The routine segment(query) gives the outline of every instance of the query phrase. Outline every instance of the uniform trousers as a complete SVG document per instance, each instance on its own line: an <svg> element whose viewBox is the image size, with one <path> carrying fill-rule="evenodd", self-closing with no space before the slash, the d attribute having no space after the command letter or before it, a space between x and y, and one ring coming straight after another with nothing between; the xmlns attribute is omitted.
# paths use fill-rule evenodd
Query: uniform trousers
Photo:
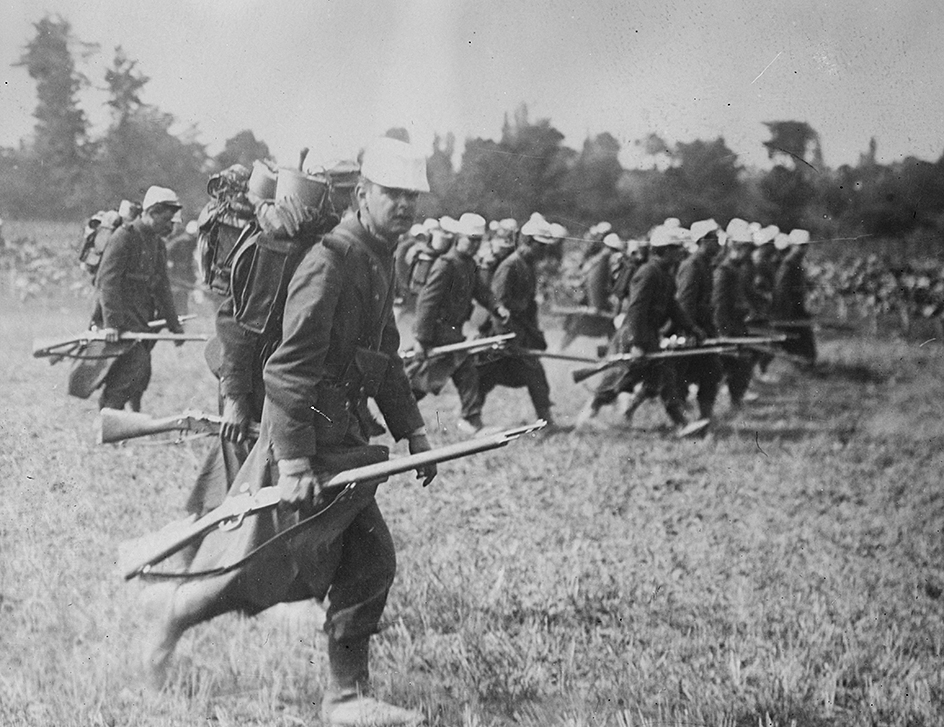
<svg viewBox="0 0 944 727"><path fill-rule="evenodd" d="M547 415L552 405L550 398L550 388L543 365L536 357L507 354L494 359L486 360L479 364L478 369L479 383L476 404L480 411L489 392L497 386L513 388L527 388L532 403L539 416Z"/></svg>
<svg viewBox="0 0 944 727"><path fill-rule="evenodd" d="M123 409L126 403L130 402L133 411L139 411L143 394L149 384L151 376L151 342L137 342L126 352L121 355L112 363L104 380L102 393L99 400L99 408Z"/></svg>

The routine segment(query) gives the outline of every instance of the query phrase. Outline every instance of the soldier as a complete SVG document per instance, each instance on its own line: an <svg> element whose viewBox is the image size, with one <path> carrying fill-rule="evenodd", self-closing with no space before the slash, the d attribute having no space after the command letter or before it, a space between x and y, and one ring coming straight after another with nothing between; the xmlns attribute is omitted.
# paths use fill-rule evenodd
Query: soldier
<svg viewBox="0 0 944 727"><path fill-rule="evenodd" d="M751 315L751 322L765 326L769 320L773 294L774 282L777 270L775 262L776 252L774 241L780 230L776 225L769 225L754 232L754 249L751 255L753 278L751 286L753 292L754 308ZM771 354L758 353L755 357L759 370L758 381L772 381L767 375L767 371L774 358Z"/></svg>
<svg viewBox="0 0 944 727"><path fill-rule="evenodd" d="M424 155L404 142L384 137L373 142L364 151L361 180L356 187L357 210L305 254L291 281L285 306L282 341L265 365L265 403L260 437L237 479L249 487L268 484L277 469L277 484L285 509L280 511L280 532L298 518L287 511L309 512L321 499L321 475L329 471L377 461L379 447L368 447L353 410L363 390L371 391L395 439L408 439L411 454L430 450L425 428L398 354L399 339L392 308L394 289L393 253L398 239L411 226L419 192L428 190ZM421 715L369 697L369 638L377 631L395 573L394 543L370 489L364 488L354 502L322 510L320 525L283 542L277 553L256 561L236 577L214 577L183 584L174 591L148 651L148 663L156 673L163 669L182 633L191 626L228 610L239 609L254 613L279 601L329 597L324 629L327 634L330 681L321 701L322 722L329 725L398 725L419 722ZM417 470L426 485L436 476L435 464Z"/></svg>
<svg viewBox="0 0 944 727"><path fill-rule="evenodd" d="M714 322L712 303L712 266L721 248L719 239L720 227L714 219L708 219L693 223L690 230L692 242L696 247L693 253L681 262L676 278L677 290L676 297L680 307L696 325L700 327L708 337L714 337L718 334ZM700 419L708 420L712 419L714 406L722 375L721 359L716 353L681 359L676 364L680 386L680 395L685 398L689 385L697 385L697 401Z"/></svg>
<svg viewBox="0 0 944 727"><path fill-rule="evenodd" d="M630 297L625 317L611 342L610 351L614 354L628 353L640 357L660 350L661 332L669 322L677 329L691 334L697 339L703 339L705 334L680 307L675 296L674 272L682 255L686 236L682 228L659 226L653 230L651 238L651 257L635 274L630 287ZM590 425L603 405L614 402L621 391L632 391L640 380L643 386L634 395L624 414L628 421L645 400L661 395L665 409L676 428L677 437L693 436L707 427L707 420L689 423L683 412L674 367L656 359L632 366L618 366L606 371L597 391L578 416L578 429Z"/></svg>
<svg viewBox="0 0 944 727"><path fill-rule="evenodd" d="M604 337L608 340L615 331L612 320L614 304L613 295L614 272L623 256L625 245L616 233L610 232L603 239L601 248L596 254L585 261L580 270L581 294L577 302L596 310L598 314L573 313L566 316L562 322L563 335L561 340L560 349L564 351L579 335L594 338Z"/></svg>
<svg viewBox="0 0 944 727"><path fill-rule="evenodd" d="M166 327L172 332L181 333L168 278L167 255L163 239L172 229L173 219L182 208L176 193L167 188L152 186L146 191L141 217L115 231L104 250L96 278L97 298L91 325L106 329L107 342L117 342L121 331L154 331L147 325L150 320L164 319ZM99 403L100 408L123 409L127 403L133 411L140 411L142 396L150 381L152 342L138 341L110 364Z"/></svg>
<svg viewBox="0 0 944 727"><path fill-rule="evenodd" d="M521 228L517 248L498 267L493 277L491 289L496 311L490 320L489 333L494 334L515 333L514 348L547 350L547 342L538 322L536 293L537 289L536 264L547 249L554 241L554 231L550 224L537 212ZM538 417L547 421L549 427L553 425L549 385L543 366L538 358L509 350L495 354L480 364L479 406L483 406L488 393L497 385L515 388L526 387Z"/></svg>
<svg viewBox="0 0 944 727"><path fill-rule="evenodd" d="M744 268L753 248L753 234L747 222L739 218L732 218L726 229L726 252L719 265L715 268L713 280L712 303L715 325L718 335L728 337L743 337L749 334L747 322L750 309L746 298L744 282ZM753 355L722 358L722 363L731 401L732 412L740 410L751 379L754 362Z"/></svg>
<svg viewBox="0 0 944 727"><path fill-rule="evenodd" d="M478 273L475 257L485 235L485 219L476 213L464 213L455 224L445 223L456 239L449 251L435 260L424 285L417 297L414 331L416 356L407 368L414 394L419 401L428 393L438 394L447 378L451 378L460 395L461 411L458 430L466 434L474 434L483 428L478 369L473 358L461 353L432 358L426 358L430 348L465 341L463 326L471 316L474 300L491 313L495 313L490 289L484 285Z"/></svg>
<svg viewBox="0 0 944 727"><path fill-rule="evenodd" d="M648 237L640 240L631 239L627 241L624 254L616 267L611 293L615 301L618 314L624 314L630 295L630 288L633 277L640 267L648 261L650 252L650 245ZM622 318L618 318L615 324L618 328Z"/></svg>
<svg viewBox="0 0 944 727"><path fill-rule="evenodd" d="M807 245L811 242L808 230L794 229L789 233L788 240L790 246L777 271L773 293L772 315L777 320L788 322L799 321L800 325L783 327L792 336L782 345L786 352L807 358L811 364L815 363L817 354L815 338L812 325L802 325L807 322L812 323L812 317L806 307L806 298L808 283L803 262Z"/></svg>

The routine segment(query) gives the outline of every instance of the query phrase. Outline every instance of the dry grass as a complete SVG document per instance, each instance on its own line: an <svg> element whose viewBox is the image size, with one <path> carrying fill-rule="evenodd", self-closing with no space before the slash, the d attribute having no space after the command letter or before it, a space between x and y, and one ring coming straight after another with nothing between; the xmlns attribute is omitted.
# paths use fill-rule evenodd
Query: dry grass
<svg viewBox="0 0 944 727"><path fill-rule="evenodd" d="M911 725L944 724L944 598L944 503L941 490L944 393L939 347L836 340L824 344L825 367L812 377L776 363L780 384L757 386L762 397L743 418L717 428L704 442L671 441L656 404L641 411L634 426L598 434L537 436L500 451L444 465L437 483L424 490L404 476L381 487L379 498L397 542L400 570L372 662L379 694L426 711L432 725ZM277 609L252 620L226 615L186 635L169 689L156 697L141 690L137 677L133 642L144 623L137 584L124 584L112 571L118 542L177 517L207 444L96 446L92 443L93 404L64 395L65 370L29 357L31 340L82 328L88 312L84 301L24 303L7 299L2 304L0 368L0 474L3 484L0 513L0 725L315 725L326 661L313 609ZM214 406L215 390L198 348L155 350L155 377L144 404L154 414ZM547 365L558 411L565 422L579 410L586 391L570 383L566 364ZM524 391L503 391L488 400L488 423L512 423L533 417ZM439 442L452 440L457 400L451 387L443 397L422 402Z"/></svg>

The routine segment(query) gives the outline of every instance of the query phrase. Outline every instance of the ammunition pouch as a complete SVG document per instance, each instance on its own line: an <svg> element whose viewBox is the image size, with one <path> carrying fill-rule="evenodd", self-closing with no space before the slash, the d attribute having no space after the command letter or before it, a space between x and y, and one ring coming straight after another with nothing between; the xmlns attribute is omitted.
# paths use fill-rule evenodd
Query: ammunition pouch
<svg viewBox="0 0 944 727"><path fill-rule="evenodd" d="M364 347L358 347L355 352L355 365L360 375L361 389L364 395L372 397L376 396L386 375L389 364L389 358L386 354Z"/></svg>

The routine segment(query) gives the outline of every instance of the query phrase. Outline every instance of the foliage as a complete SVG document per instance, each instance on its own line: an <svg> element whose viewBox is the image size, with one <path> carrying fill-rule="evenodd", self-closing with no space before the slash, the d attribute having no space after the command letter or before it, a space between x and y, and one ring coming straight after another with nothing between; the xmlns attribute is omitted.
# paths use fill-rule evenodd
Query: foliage
<svg viewBox="0 0 944 727"><path fill-rule="evenodd" d="M38 102L34 114L36 121L31 148L13 169L20 175L19 185L30 191L29 202L35 214L50 217L74 215L82 209L81 183L88 161L88 124L85 114L78 106L77 94L87 81L77 72L71 49L76 43L70 24L59 16L47 15L34 24L35 36L27 45L16 66L23 66L36 82Z"/></svg>
<svg viewBox="0 0 944 727"><path fill-rule="evenodd" d="M243 130L225 142L224 149L213 159L216 170L223 170L235 164L240 164L251 170L253 161L271 159L271 154L269 148L264 142L257 140L253 132L249 130Z"/></svg>

